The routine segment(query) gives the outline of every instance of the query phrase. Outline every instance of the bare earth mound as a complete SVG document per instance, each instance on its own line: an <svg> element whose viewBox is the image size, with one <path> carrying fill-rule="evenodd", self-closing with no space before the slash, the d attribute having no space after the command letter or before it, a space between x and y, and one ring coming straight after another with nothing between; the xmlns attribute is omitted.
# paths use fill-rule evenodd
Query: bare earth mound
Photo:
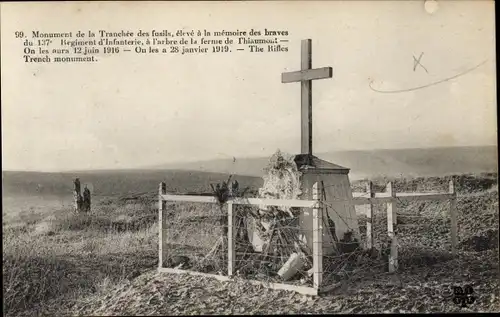
<svg viewBox="0 0 500 317"><path fill-rule="evenodd" d="M147 315L232 314L273 314L332 313L461 312L491 312L500 309L498 289L498 269L496 252L491 251L480 255L464 255L463 261L451 261L444 265L428 267L427 271L410 274L403 274L398 277L384 275L375 280L344 288L337 293L315 298L290 292L272 290L262 287L248 285L244 281L222 282L209 278L195 277L187 275L159 274L154 271L143 275L128 283L105 294L98 294L73 307L73 314L82 315ZM476 297L474 306L463 308L453 303L450 287L458 281L471 284L474 288Z"/></svg>

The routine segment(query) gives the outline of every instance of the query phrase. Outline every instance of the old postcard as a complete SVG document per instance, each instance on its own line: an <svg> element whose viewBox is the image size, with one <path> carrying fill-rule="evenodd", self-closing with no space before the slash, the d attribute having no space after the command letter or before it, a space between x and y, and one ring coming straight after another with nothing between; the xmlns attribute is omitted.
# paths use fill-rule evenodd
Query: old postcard
<svg viewBox="0 0 500 317"><path fill-rule="evenodd" d="M496 93L495 17L493 1L422 0L418 1L351 1L1 2L1 29L2 192L4 311L5 316L243 314L492 312L500 310L498 250L498 175Z"/></svg>

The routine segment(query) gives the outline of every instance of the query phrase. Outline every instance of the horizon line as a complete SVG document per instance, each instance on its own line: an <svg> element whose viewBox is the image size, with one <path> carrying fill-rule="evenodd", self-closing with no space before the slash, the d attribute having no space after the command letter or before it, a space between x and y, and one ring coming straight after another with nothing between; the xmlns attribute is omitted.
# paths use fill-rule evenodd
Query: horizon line
<svg viewBox="0 0 500 317"><path fill-rule="evenodd" d="M230 160L230 158L215 158L189 161L177 161L166 163L151 164L149 165L136 167L106 168L83 169L51 170L31 170L27 169L23 170L15 169L4 169L2 166L2 172L27 172L50 173L76 173L98 171L106 171L135 170L139 171L140 170L144 171L149 170L153 171L156 170L161 169L160 165L173 165L183 163L198 163L209 162L217 160ZM469 145L447 146L416 147L408 148L385 148L363 149L337 150L318 152L316 155L332 153L349 152L368 152L372 151L405 150L437 149L450 148L484 147L498 147L498 144L485 144L481 145ZM266 156L244 156L243 159L253 159L266 158Z"/></svg>

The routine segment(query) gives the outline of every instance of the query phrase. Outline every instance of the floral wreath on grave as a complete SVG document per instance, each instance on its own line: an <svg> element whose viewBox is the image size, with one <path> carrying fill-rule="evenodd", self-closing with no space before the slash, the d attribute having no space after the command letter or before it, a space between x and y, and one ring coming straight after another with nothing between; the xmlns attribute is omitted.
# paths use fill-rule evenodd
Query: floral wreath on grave
<svg viewBox="0 0 500 317"><path fill-rule="evenodd" d="M264 182L263 186L259 189L259 197L273 199L298 199L302 193L301 186L301 181L302 173L298 171L297 166L292 156L284 154L278 149L270 158L263 177ZM257 234L265 241L270 244L274 238L279 238L283 243L286 239L288 243L292 244L298 240L295 236L299 231L293 228L298 226L298 220L300 213L300 208L295 207L275 206L260 206L257 213L251 213ZM263 225L266 224L267 228Z"/></svg>

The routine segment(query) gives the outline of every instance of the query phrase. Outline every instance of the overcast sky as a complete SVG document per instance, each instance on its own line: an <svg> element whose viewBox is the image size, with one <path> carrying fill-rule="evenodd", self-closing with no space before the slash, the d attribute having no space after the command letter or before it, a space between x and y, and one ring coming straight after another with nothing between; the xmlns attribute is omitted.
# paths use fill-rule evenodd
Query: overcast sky
<svg viewBox="0 0 500 317"><path fill-rule="evenodd" d="M347 2L326 2L174 3L109 3L1 3L2 149L2 170L54 170L134 167L180 161L191 161L226 157L269 156L278 148L289 153L300 152L300 84L281 84L281 72L300 69L300 39L312 38L313 67L333 66L333 78L313 81L314 152L356 149L400 148L496 144L496 122L494 1L440 1L438 10L431 14L425 11L423 1L355 1ZM25 64L22 59L22 43L13 36L17 30L49 32L105 29L117 32L121 28L131 30L169 29L246 30L250 28L286 30L290 33L287 53L260 53L240 52L186 56L122 54L103 58L96 64ZM374 92L369 86L379 90L399 90L421 86L453 76L485 61L483 65L463 76L424 89L388 94ZM418 58L422 52L421 64L414 72L414 56Z"/></svg>

